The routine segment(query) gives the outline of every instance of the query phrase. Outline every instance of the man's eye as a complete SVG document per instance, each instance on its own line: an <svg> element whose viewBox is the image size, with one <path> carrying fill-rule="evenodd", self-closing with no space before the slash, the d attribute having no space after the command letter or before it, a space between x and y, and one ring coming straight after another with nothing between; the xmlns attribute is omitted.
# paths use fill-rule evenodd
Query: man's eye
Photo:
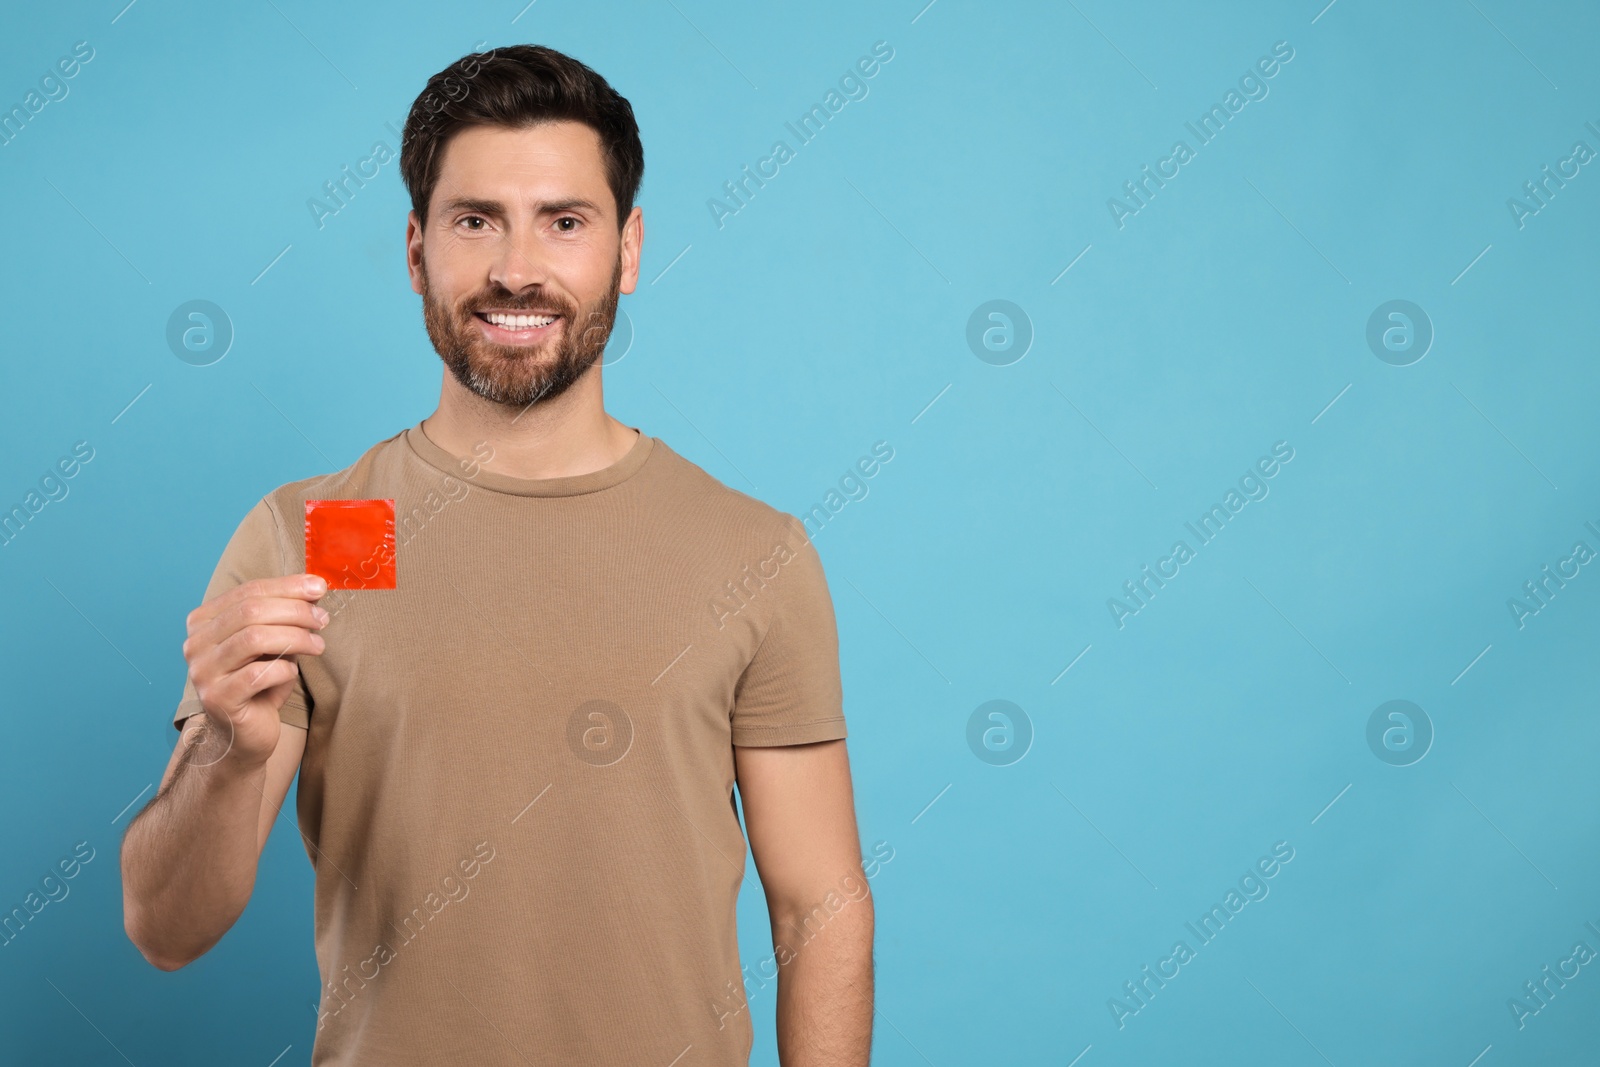
<svg viewBox="0 0 1600 1067"><path fill-rule="evenodd" d="M472 223L482 223L486 221L479 216L469 216L460 221L469 224L469 229L470 228L475 229L479 228L470 225Z"/></svg>
<svg viewBox="0 0 1600 1067"><path fill-rule="evenodd" d="M570 216L566 216L557 220L558 227L562 223L570 222L576 225L580 220ZM571 228L566 229L562 232L572 232Z"/></svg>

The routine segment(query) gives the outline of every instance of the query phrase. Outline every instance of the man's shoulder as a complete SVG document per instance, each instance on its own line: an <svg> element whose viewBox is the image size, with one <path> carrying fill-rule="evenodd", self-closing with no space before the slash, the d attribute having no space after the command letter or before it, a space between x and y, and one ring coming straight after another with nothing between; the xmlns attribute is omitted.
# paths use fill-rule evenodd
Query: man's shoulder
<svg viewBox="0 0 1600 1067"><path fill-rule="evenodd" d="M296 529L303 518L305 501L328 499L367 499L393 492L394 476L398 462L397 449L403 447L404 428L391 435L374 443L349 465L338 470L283 483L264 494L263 501L289 529Z"/></svg>
<svg viewBox="0 0 1600 1067"><path fill-rule="evenodd" d="M650 463L657 468L654 483L663 499L670 502L674 510L701 530L720 530L739 536L763 539L775 533L786 534L795 528L804 529L793 515L727 484L694 462L669 447L664 440L656 436Z"/></svg>

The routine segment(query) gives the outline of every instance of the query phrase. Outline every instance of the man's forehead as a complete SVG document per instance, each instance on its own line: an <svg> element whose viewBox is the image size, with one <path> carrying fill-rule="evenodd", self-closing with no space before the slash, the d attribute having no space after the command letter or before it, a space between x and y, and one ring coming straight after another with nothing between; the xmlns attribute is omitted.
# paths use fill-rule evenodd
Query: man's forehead
<svg viewBox="0 0 1600 1067"><path fill-rule="evenodd" d="M519 128L480 126L469 127L450 138L445 147L440 169L440 176L464 177L469 170L473 176L527 178L553 174L603 178L603 158L598 134L588 125L569 121L560 121Z"/></svg>

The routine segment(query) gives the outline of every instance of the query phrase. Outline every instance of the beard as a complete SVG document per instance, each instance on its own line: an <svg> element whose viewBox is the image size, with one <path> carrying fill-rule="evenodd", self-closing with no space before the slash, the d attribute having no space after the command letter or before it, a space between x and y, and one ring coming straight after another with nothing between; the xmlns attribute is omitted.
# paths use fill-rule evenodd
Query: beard
<svg viewBox="0 0 1600 1067"><path fill-rule="evenodd" d="M608 291L591 305L578 309L557 294L535 288L518 297L497 285L468 297L453 309L434 297L429 286L425 264L420 267L424 323L435 350L457 381L467 390L492 403L524 409L536 403L550 401L570 388L600 359L613 328L618 304L622 262L619 254ZM561 315L559 339L546 339L533 345L502 345L485 339L473 311L492 307L505 310L540 311Z"/></svg>

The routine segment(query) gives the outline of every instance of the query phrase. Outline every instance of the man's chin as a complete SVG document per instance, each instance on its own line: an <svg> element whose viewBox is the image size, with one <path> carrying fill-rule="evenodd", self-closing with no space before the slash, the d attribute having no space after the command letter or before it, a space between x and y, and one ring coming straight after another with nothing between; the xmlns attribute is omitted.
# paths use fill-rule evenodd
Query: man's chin
<svg viewBox="0 0 1600 1067"><path fill-rule="evenodd" d="M490 357L489 363L476 359L468 366L466 374L456 374L457 381L470 391L484 399L510 407L523 408L563 392L565 388L555 389L556 375L549 373L504 375L507 362L528 360L532 355L515 349L504 358Z"/></svg>
<svg viewBox="0 0 1600 1067"><path fill-rule="evenodd" d="M509 385L499 382L499 387L486 392L475 387L469 382L464 382L464 387L480 398L509 409L521 410L547 398L541 388L517 383Z"/></svg>

